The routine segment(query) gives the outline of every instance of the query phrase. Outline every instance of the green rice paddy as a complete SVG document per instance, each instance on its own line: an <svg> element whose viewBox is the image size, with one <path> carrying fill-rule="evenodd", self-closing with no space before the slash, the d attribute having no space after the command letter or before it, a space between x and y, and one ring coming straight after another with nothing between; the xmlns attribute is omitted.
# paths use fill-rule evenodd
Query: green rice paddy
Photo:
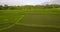
<svg viewBox="0 0 60 32"><path fill-rule="evenodd" d="M32 9L30 10L26 9L24 10L25 9L21 10L0 10L0 32L60 32L60 8L54 8L52 9Z"/></svg>

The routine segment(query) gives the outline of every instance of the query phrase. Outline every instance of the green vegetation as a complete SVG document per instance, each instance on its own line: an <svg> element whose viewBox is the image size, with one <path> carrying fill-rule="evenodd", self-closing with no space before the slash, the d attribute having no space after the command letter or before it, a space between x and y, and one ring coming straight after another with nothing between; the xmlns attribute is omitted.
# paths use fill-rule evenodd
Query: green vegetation
<svg viewBox="0 0 60 32"><path fill-rule="evenodd" d="M21 6L7 6L7 5L5 5L5 8L0 10L0 32L60 32L60 8L41 8L42 6L23 6L21 7ZM1 8L2 6L0 6ZM6 8L6 9L5 9Z"/></svg>
<svg viewBox="0 0 60 32"><path fill-rule="evenodd" d="M25 8L30 9L34 9L32 8L37 9L45 9L56 8L60 8L60 5L58 4L52 4L48 5L50 4L44 5L34 5L36 6L31 5L21 6L9 6L5 4L4 6L2 5L0 5L0 10L13 10L18 9L16 10L27 9Z"/></svg>

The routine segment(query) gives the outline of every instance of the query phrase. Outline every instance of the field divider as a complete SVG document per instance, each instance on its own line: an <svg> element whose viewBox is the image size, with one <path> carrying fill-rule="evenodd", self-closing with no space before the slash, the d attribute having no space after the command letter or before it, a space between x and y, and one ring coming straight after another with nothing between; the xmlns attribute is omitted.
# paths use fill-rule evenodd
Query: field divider
<svg viewBox="0 0 60 32"><path fill-rule="evenodd" d="M24 16L23 14L21 18L18 18L20 19L16 21L15 24L16 24L25 17Z"/></svg>
<svg viewBox="0 0 60 32"><path fill-rule="evenodd" d="M17 24L22 18L23 20L24 15L22 15L15 23L5 28L0 29L0 31L8 29L14 26L15 26L16 22Z"/></svg>
<svg viewBox="0 0 60 32"><path fill-rule="evenodd" d="M32 27L45 27L50 28L48 27L53 28L60 28L60 26L52 25L43 25L31 24L27 24L21 23L17 23L17 25L29 26Z"/></svg>

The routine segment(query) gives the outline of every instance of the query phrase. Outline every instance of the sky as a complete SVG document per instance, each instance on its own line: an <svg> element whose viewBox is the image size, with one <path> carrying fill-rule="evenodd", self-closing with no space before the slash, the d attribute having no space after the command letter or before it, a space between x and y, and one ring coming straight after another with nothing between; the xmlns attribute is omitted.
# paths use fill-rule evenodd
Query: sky
<svg viewBox="0 0 60 32"><path fill-rule="evenodd" d="M43 4L41 3L52 1L50 0L0 0L0 4L5 5L3 4L14 5L36 5Z"/></svg>
<svg viewBox="0 0 60 32"><path fill-rule="evenodd" d="M27 5L25 4L30 5L37 5L42 3L45 2L50 1L48 0L23 0L22 4L23 2L23 5Z"/></svg>

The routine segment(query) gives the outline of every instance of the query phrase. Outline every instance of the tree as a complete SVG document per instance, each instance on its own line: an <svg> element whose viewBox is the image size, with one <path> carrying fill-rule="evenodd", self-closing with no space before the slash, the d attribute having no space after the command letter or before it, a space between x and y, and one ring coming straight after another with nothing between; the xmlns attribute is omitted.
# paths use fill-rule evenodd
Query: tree
<svg viewBox="0 0 60 32"><path fill-rule="evenodd" d="M2 4L1 6L0 4L0 10L4 9L3 8Z"/></svg>
<svg viewBox="0 0 60 32"><path fill-rule="evenodd" d="M4 10L6 10L10 7L9 6L5 4L4 6Z"/></svg>

